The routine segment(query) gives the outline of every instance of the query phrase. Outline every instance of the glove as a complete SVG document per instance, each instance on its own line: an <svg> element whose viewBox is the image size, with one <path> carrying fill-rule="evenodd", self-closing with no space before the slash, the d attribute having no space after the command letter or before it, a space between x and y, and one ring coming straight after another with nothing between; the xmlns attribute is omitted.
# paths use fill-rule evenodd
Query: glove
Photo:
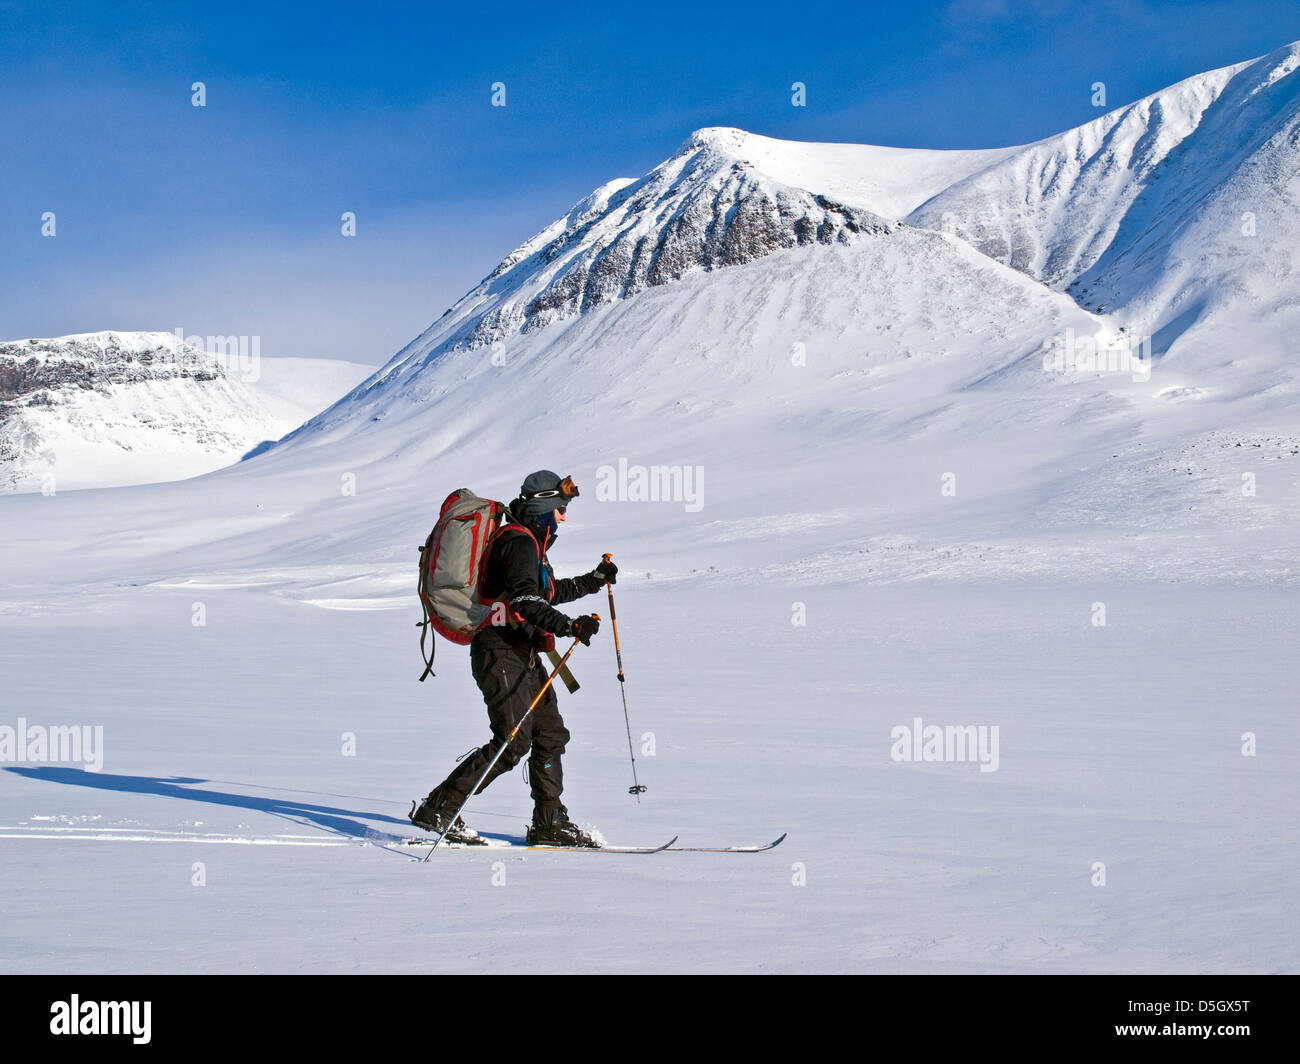
<svg viewBox="0 0 1300 1064"><path fill-rule="evenodd" d="M602 577L605 582L611 585L615 584L618 568L611 560L605 559L593 570L593 574Z"/></svg>
<svg viewBox="0 0 1300 1064"><path fill-rule="evenodd" d="M571 621L571 634L580 640L585 646L589 646L591 639L598 631L600 622L597 617L590 615L583 615Z"/></svg>

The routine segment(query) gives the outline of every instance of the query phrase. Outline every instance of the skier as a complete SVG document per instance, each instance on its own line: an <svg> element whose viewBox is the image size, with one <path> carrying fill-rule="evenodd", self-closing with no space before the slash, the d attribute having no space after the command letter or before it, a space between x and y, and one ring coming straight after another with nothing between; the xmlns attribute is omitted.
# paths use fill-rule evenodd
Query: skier
<svg viewBox="0 0 1300 1064"><path fill-rule="evenodd" d="M577 637L586 646L599 629L599 619L589 614L572 619L552 607L593 593L616 581L617 565L606 559L589 573L570 579L555 579L546 555L571 500L580 494L572 479L543 469L525 478L518 497L506 509L506 520L490 544L479 591L484 599L502 598L511 615L508 621L486 625L471 639L471 671L485 701L492 733L492 741L465 757L409 817L421 829L445 835L447 842L482 841L456 814L481 775L536 696L547 676L538 654L552 648L555 637ZM563 787L561 758L570 737L559 712L552 683L479 790L516 765L532 747L527 769L535 808L527 840L530 845L599 846L593 839L570 821L560 798Z"/></svg>

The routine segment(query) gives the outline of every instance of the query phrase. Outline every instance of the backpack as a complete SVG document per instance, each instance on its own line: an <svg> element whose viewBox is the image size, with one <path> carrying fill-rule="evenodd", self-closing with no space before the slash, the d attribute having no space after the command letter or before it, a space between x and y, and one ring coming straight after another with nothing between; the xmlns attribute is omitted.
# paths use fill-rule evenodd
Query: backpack
<svg viewBox="0 0 1300 1064"><path fill-rule="evenodd" d="M459 646L469 644L477 630L491 620L495 600L484 600L480 593L480 582L489 546L500 526L506 507L499 502L479 497L464 487L451 493L442 504L438 520L420 551L418 591L424 615L420 645L425 667L421 682L433 673L435 640L424 654L430 629Z"/></svg>

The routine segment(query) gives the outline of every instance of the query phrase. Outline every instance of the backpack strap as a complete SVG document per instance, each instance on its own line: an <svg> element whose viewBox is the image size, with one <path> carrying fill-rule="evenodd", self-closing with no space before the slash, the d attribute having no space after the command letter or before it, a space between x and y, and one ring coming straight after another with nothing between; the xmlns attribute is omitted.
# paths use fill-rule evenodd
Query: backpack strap
<svg viewBox="0 0 1300 1064"><path fill-rule="evenodd" d="M554 668L558 670L558 675L569 692L573 693L580 689L580 685L567 665L553 649L545 651ZM509 523L501 526L494 534L493 541L507 531L514 530L524 533L533 541L538 553L538 563L540 567L542 560L542 550L535 534L523 524ZM510 623L512 627L518 627L518 623L512 619ZM494 601L503 601L502 598Z"/></svg>
<svg viewBox="0 0 1300 1064"><path fill-rule="evenodd" d="M429 651L426 655L425 646L430 628L429 622L426 616L426 620L417 624L422 630L420 638L420 646L421 656L425 663L425 670L419 678L420 683L430 676L437 676L433 671L434 655L436 648L436 639L432 644Z"/></svg>
<svg viewBox="0 0 1300 1064"><path fill-rule="evenodd" d="M558 670L558 674L569 692L573 693L580 689L580 685L560 655L553 649L545 652L554 669Z"/></svg>
<svg viewBox="0 0 1300 1064"><path fill-rule="evenodd" d="M427 654L425 649L431 625L431 620L428 608L427 585L427 570L425 554L429 542L419 548L421 557L419 587L419 596L421 601L423 616L423 620L416 625L422 629L420 639L420 650L422 659L425 663L425 668L418 682L422 682L431 675L437 677L433 671L434 655L436 651L436 639L434 639Z"/></svg>

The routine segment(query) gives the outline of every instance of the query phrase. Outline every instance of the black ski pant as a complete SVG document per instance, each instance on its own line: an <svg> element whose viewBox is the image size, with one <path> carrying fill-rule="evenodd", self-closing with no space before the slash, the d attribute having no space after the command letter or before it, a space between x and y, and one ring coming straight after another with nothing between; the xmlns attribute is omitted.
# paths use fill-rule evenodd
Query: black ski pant
<svg viewBox="0 0 1300 1064"><path fill-rule="evenodd" d="M506 747L477 793L481 793L495 778L511 770L531 751L528 767L532 798L537 808L560 808L563 779L561 758L570 737L559 712L553 683L524 722L513 742L506 744L510 733L523 717L548 675L536 654L527 648L491 646L476 639L471 645L471 668L487 707L492 734L491 741L460 761L443 783L435 791L437 808L456 808L465 800L474 784L501 747Z"/></svg>

